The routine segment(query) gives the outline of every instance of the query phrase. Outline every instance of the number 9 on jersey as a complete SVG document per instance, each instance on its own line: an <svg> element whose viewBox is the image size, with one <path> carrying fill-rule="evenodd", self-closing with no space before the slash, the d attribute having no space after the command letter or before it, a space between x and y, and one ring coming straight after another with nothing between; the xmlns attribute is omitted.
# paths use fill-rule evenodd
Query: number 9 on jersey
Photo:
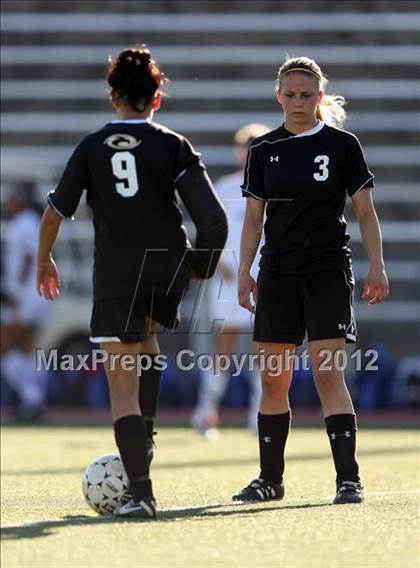
<svg viewBox="0 0 420 568"><path fill-rule="evenodd" d="M112 171L114 176L123 181L119 182L116 182L115 186L117 193L124 197L132 197L138 192L139 188L135 159L134 155L127 151L122 152L117 152L111 157Z"/></svg>

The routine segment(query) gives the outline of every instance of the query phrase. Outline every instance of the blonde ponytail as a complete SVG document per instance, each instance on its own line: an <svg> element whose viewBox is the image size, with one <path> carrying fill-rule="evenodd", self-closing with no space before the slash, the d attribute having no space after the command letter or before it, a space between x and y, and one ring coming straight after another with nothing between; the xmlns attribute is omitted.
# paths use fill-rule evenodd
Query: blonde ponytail
<svg viewBox="0 0 420 568"><path fill-rule="evenodd" d="M324 94L316 110L316 118L324 122L329 125L339 127L337 128L342 128L346 119L347 114L343 106L347 103L343 96L332 94L334 95L328 95Z"/></svg>

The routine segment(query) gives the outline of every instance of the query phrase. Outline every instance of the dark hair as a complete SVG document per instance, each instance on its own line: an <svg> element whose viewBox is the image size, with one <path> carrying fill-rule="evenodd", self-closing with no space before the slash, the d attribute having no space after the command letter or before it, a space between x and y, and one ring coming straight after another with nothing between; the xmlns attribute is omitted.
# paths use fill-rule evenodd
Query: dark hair
<svg viewBox="0 0 420 568"><path fill-rule="evenodd" d="M110 95L119 100L130 105L136 112L144 112L152 101L157 91L162 89L162 87L167 80L152 57L149 49L144 45L136 45L135 47L126 49L121 52L116 59L109 57L106 79L111 88Z"/></svg>

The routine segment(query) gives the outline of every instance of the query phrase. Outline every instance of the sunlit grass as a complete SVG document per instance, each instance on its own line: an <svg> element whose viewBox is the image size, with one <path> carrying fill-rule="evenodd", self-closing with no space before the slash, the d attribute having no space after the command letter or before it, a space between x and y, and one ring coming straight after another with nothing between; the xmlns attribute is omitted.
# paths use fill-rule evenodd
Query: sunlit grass
<svg viewBox="0 0 420 568"><path fill-rule="evenodd" d="M414 525L418 495L418 440L414 431L378 430L360 432L359 457L367 498L362 505L332 506L331 499L334 493L334 475L327 437L321 430L292 430L287 449L286 497L283 501L251 505L232 504L230 496L257 474L257 440L244 430L226 429L216 443L206 442L187 429L160 429L153 467L153 481L160 512L156 521L122 521L98 517L84 503L81 491L82 471L93 458L115 450L111 428L9 428L2 429L2 510L3 544L2 565L6 567L141 566L221 566L348 567L415 567L418 561Z"/></svg>

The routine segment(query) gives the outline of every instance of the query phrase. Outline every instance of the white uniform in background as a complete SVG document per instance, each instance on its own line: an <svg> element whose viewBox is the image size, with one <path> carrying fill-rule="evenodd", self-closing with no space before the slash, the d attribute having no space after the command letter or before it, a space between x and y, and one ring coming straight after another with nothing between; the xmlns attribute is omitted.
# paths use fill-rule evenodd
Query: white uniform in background
<svg viewBox="0 0 420 568"><path fill-rule="evenodd" d="M228 237L221 260L229 269L233 276L231 280L224 280L219 269L209 283L209 312L211 324L217 322L220 327L236 327L243 333L247 333L248 341L245 345L241 337L238 338L238 351L241 347L248 350L252 339L252 316L250 312L239 306L237 294L237 276L239 261L241 235L247 201L241 195L240 186L243 180L243 172L237 172L222 177L215 184L215 189L225 208L228 219ZM226 391L230 377L230 372L225 372L216 377L212 370L202 372L198 397L198 403L193 416L193 424L199 430L205 432L207 426L211 429L213 416L218 414L218 406ZM256 431L257 416L261 395L260 373L256 371L245 370L250 383L250 402L248 420L249 427ZM251 272L252 276L256 279L258 272L259 253L257 254Z"/></svg>
<svg viewBox="0 0 420 568"><path fill-rule="evenodd" d="M36 290L36 260L40 219L34 211L28 209L19 213L8 222L7 232L5 236L4 263L4 290L7 296L13 297L17 302L17 308L5 307L2 319L6 322L14 322L26 325L41 326L48 316L49 306L47 302L39 296ZM31 260L27 276L24 282L20 282L20 276L25 258L30 256Z"/></svg>
<svg viewBox="0 0 420 568"><path fill-rule="evenodd" d="M26 326L42 327L48 317L51 307L48 302L39 296L36 290L36 260L40 219L34 211L27 209L15 215L8 223L4 244L3 268L4 270L3 287L7 296L14 299L16 305L12 307L8 305L2 309L2 322L6 324L14 323ZM33 408L42 407L46 397L46 375L44 371L36 371L35 362L35 353L28 354L18 349L14 348L3 356L1 363L2 376L18 394L22 408ZM25 280L21 281L21 274L27 256L31 259Z"/></svg>
<svg viewBox="0 0 420 568"><path fill-rule="evenodd" d="M211 307L210 308L210 315L213 320L224 321L226 326L236 326L247 331L252 335L252 313L239 306L237 292L237 275L239 264L241 234L246 208L246 199L241 196L240 185L244 179L241 171L222 177L215 184L216 191L226 210L228 221L228 237L221 260L233 274L232 280L224 280L218 271L209 282ZM257 254L251 270L252 276L256 279L258 272L259 253Z"/></svg>

